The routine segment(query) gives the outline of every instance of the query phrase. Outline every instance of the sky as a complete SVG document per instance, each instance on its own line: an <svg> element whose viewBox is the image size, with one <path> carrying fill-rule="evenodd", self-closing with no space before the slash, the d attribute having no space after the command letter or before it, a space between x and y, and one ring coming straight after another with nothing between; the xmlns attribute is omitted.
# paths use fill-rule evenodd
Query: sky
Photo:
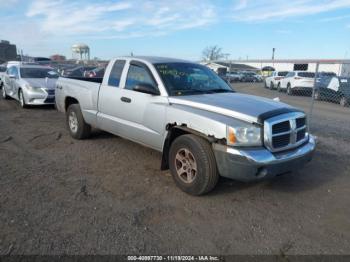
<svg viewBox="0 0 350 262"><path fill-rule="evenodd" d="M84 43L90 46L91 56L106 59L122 55L149 55L164 56L195 60L201 59L203 49L208 46L218 45L230 59L260 59L271 58L272 48L276 48L275 59L330 58L350 58L350 0L190 0L83 0L0 0L0 39L9 40L25 53L34 56L49 56L55 54L61 54L71 58L71 46L76 43Z"/></svg>

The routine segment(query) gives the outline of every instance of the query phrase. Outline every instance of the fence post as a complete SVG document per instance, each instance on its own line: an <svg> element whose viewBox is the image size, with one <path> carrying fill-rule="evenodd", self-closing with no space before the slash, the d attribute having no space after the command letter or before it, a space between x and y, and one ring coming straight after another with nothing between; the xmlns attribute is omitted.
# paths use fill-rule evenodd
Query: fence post
<svg viewBox="0 0 350 262"><path fill-rule="evenodd" d="M312 117L314 104L315 97L316 81L318 77L319 67L319 63L318 61L316 65L316 69L315 73L313 87L311 97L311 102L309 114L308 119L308 132L310 132L310 129Z"/></svg>

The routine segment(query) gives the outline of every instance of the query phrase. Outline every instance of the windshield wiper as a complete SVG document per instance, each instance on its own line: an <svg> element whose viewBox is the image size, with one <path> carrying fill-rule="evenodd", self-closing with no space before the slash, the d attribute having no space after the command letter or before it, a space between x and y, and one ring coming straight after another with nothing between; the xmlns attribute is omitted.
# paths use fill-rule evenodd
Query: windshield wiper
<svg viewBox="0 0 350 262"><path fill-rule="evenodd" d="M234 93L235 91L227 89L210 89L212 90L207 90L207 92L214 93Z"/></svg>

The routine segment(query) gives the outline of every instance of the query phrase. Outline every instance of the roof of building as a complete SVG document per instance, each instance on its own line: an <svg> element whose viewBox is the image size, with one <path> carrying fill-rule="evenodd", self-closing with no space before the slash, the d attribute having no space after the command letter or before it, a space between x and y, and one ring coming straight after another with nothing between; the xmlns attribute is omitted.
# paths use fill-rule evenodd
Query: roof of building
<svg viewBox="0 0 350 262"><path fill-rule="evenodd" d="M164 57L150 56L125 56L123 57L117 57L120 59L128 59L143 60L153 64L158 63L165 63L188 62L186 63L191 62L181 59Z"/></svg>
<svg viewBox="0 0 350 262"><path fill-rule="evenodd" d="M273 59L275 60L269 59L252 59L248 60L231 60L231 63L291 63L298 64L317 63L323 63L327 64L336 63L334 64L341 63L350 63L350 59Z"/></svg>

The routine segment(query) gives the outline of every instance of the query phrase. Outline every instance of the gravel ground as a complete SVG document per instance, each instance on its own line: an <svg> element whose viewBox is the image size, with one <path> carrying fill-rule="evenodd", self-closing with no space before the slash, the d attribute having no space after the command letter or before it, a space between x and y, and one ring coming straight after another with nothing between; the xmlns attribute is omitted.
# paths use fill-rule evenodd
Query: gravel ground
<svg viewBox="0 0 350 262"><path fill-rule="evenodd" d="M319 137L319 145L313 161L300 171L260 183L247 184L221 179L216 189L206 196L194 197L185 194L176 187L168 171L163 172L159 170L161 155L157 152L104 132L95 131L91 140L75 141L68 135L63 115L48 107L20 109L16 101L0 99L0 254L209 254L350 254L350 161L350 109L324 102L316 102L312 122L312 131ZM270 97L280 96L281 100L308 110L310 101L309 97L291 97L265 89L259 84L235 84L236 89L245 92Z"/></svg>

